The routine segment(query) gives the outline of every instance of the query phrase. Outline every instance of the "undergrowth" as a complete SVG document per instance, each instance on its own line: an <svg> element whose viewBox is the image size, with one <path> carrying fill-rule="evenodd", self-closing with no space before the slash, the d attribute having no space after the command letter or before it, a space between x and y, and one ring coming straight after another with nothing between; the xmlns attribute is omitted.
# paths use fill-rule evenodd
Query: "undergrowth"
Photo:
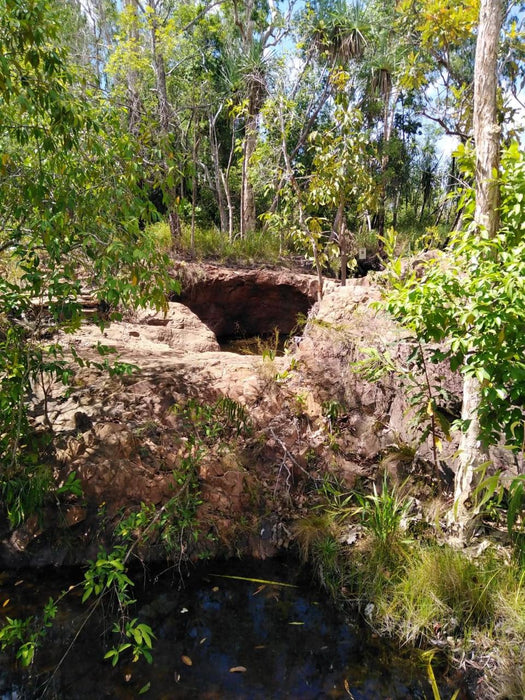
<svg viewBox="0 0 525 700"><path fill-rule="evenodd" d="M370 493L346 491L332 481L326 481L320 490L321 501L314 513L296 522L295 537L302 558L312 564L319 582L335 600L344 604L353 603L377 632L397 638L401 643L445 650L456 663L468 666L470 658L480 655L486 667L486 683L494 698L525 698L525 674L522 669L525 650L525 571L517 558L509 559L508 553L490 546L483 555L475 557L438 541L437 537L428 537L423 541L410 535L422 525L413 507L415 499L403 494L406 488L390 486L385 476L380 489L374 485Z"/></svg>
<svg viewBox="0 0 525 700"><path fill-rule="evenodd" d="M229 236L214 227L195 226L193 248L192 249L191 228L186 224L182 224L182 238L179 245L180 251L198 259L213 259L223 262L249 263L256 262L275 263L282 262L290 251L283 249L282 242L278 238L259 231L249 232L242 238L236 234L231 241ZM162 250L169 251L172 244L168 223L158 222L148 227L148 231Z"/></svg>

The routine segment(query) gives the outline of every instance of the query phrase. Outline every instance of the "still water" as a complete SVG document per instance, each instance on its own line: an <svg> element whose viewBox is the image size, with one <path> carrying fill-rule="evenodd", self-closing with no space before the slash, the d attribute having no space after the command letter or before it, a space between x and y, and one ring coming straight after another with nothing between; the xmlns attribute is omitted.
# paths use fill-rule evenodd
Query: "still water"
<svg viewBox="0 0 525 700"><path fill-rule="evenodd" d="M0 656L0 699L9 700L45 697L65 700L111 698L132 698L206 700L319 700L324 699L389 700L433 698L424 667L413 654L400 652L356 623L344 619L297 570L297 562L231 561L196 567L182 582L177 571L152 580L136 576L136 617L151 625L156 635L152 665L124 658L115 669L102 656L113 642L108 610L101 606L86 622L86 605L81 603L81 589L76 589L63 601L55 624L29 673L22 673L6 655ZM17 573L16 578L4 575L1 579L0 608L2 616L17 617L36 613L48 598L82 578L78 572ZM458 685L440 678L442 700L448 700ZM84 625L70 651L63 657L77 629ZM290 583L297 587L272 584L267 581ZM60 668L52 673L62 658Z"/></svg>

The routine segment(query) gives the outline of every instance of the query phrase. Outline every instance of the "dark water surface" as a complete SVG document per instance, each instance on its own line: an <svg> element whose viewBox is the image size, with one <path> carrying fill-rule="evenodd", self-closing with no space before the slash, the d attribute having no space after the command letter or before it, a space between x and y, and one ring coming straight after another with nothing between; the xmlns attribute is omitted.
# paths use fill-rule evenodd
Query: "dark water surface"
<svg viewBox="0 0 525 700"><path fill-rule="evenodd" d="M102 656L113 642L108 609L100 608L88 621L54 677L50 675L85 617L86 605L81 605L81 590L75 591L61 604L56 623L29 674L23 675L6 655L0 656L0 699L5 700L41 697L44 688L48 697L66 699L135 698L148 683L150 688L139 697L159 699L253 700L353 698L357 700L433 699L423 664L371 635L368 630L348 621L309 586L299 582L296 564L288 562L257 562L236 560L197 567L180 590L180 575L172 573L155 582L136 579L137 613L140 620L151 625L156 635L152 665L123 658L115 669ZM79 572L18 573L17 579L2 575L0 593L1 617L19 617L37 613L47 598L81 579ZM225 578L230 575L298 583L298 588ZM449 700L457 686L440 679L442 700ZM237 666L246 670L230 672Z"/></svg>

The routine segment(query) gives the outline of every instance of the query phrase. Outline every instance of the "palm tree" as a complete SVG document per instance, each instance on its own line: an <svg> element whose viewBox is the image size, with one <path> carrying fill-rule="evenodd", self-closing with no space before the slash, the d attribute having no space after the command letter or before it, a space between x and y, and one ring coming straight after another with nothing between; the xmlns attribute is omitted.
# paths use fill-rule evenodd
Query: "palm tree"
<svg viewBox="0 0 525 700"><path fill-rule="evenodd" d="M324 2L319 4L315 21L313 27L312 38L319 54L328 57L334 67L346 65L352 61L362 58L367 44L366 36L368 31L366 13L362 4L357 0L349 7L345 0L335 0L335 2Z"/></svg>

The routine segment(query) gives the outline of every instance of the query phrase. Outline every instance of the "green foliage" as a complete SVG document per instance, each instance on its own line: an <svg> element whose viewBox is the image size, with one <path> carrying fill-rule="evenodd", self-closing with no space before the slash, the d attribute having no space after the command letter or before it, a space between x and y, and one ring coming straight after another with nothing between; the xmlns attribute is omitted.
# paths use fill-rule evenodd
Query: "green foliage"
<svg viewBox="0 0 525 700"><path fill-rule="evenodd" d="M360 351L366 356L352 365L354 371L370 382L375 382L390 373L401 379L406 392L407 401L413 412L411 422L419 431L418 438L421 444L430 436L432 444L435 475L439 481L439 472L438 455L441 450L443 439L450 441L450 421L440 407L440 403L445 403L449 397L443 385L441 376L431 377L426 356L433 353L425 351L419 339L406 338L405 343L411 350L404 363L393 359L388 350L382 351L375 348L364 348Z"/></svg>
<svg viewBox="0 0 525 700"><path fill-rule="evenodd" d="M337 92L333 129L329 131L314 132L309 136L315 154L313 162L314 172L309 184L309 198L312 206L319 205L337 207L341 202L352 209L353 220L351 224L351 231L360 228L358 224L359 220L367 210L373 207L374 199L374 184L370 174L368 161L373 155L370 151L369 141L361 112L350 105L344 90L344 84L349 78L341 72L340 78L343 82L342 89Z"/></svg>
<svg viewBox="0 0 525 700"><path fill-rule="evenodd" d="M194 244L194 250L191 246L191 233L188 225L183 225L182 232L182 249L193 254L198 258L210 258L225 262L236 262L240 264L259 262L276 263L283 259L286 252L278 236L258 231L247 232L244 237L234 236L233 240L226 234L221 232L216 228L206 228L199 226L195 227Z"/></svg>
<svg viewBox="0 0 525 700"><path fill-rule="evenodd" d="M171 285L167 270L167 258L157 255L153 240L142 233L139 221L148 217L149 206L141 190L135 144L120 128L123 109L110 106L83 85L60 43L58 7L44 0L29 3L10 0L0 15L0 53L8 58L0 60L0 190L0 265L6 273L0 276L0 460L3 466L0 482L11 521L18 523L42 504L46 485L36 469L42 460L41 448L30 429L26 413L33 386L45 375L67 382L71 374L56 344L45 344L44 337L60 329L70 332L79 326L81 315L80 291L86 289L116 312L121 305L163 305ZM100 364L114 374L130 371L123 363L110 366L107 359Z"/></svg>
<svg viewBox="0 0 525 700"><path fill-rule="evenodd" d="M406 535L409 513L412 505L411 500L400 496L395 486L389 488L386 472L385 472L380 493L374 483L373 488L373 493L364 495L356 493L356 499L359 504L355 511L359 516L366 531L370 533L375 552L381 559L394 560L404 555L410 542Z"/></svg>
<svg viewBox="0 0 525 700"><path fill-rule="evenodd" d="M119 620L114 623L113 632L119 635L122 641L107 652L104 658L110 659L113 666L117 664L122 653L127 650L131 651L133 663L142 657L149 663L153 662L151 652L153 640L155 636L150 626L144 623L139 623L137 618L129 619L128 614L129 610L135 601L131 595L131 590L134 584L127 574L127 563L131 550L127 544L116 545L110 553L101 550L96 560L91 562L84 576L82 603L93 597L96 605L109 593L114 596L119 614ZM124 529L119 533L123 536ZM125 539L130 540L129 535Z"/></svg>
<svg viewBox="0 0 525 700"><path fill-rule="evenodd" d="M382 598L380 614L384 616L384 626L394 631L395 626L402 639L413 644L420 636L431 640L438 630L443 634L464 634L466 629L489 623L494 614L496 601L495 595L497 574L490 566L483 569L475 564L463 553L447 547L432 547L414 552L407 564L401 579L388 594Z"/></svg>
<svg viewBox="0 0 525 700"><path fill-rule="evenodd" d="M218 440L232 435L237 436L251 432L251 423L248 413L242 405L226 396L222 396L213 404L203 404L195 399L190 399L182 406L176 405L172 411L181 418L184 430L188 433L190 441L194 444L200 443L213 444Z"/></svg>
<svg viewBox="0 0 525 700"><path fill-rule="evenodd" d="M302 559L313 567L317 578L322 587L326 590L333 599L340 600L344 586L349 574L344 548L339 539L339 529L338 525L330 513L325 511L316 513L299 519L294 523L293 532Z"/></svg>
<svg viewBox="0 0 525 700"><path fill-rule="evenodd" d="M41 619L31 617L24 619L12 619L6 616L6 623L0 630L0 648L4 651L9 647L16 647L16 657L24 667L31 665L36 651L43 642L45 638L47 631L52 625L57 613L57 603L50 598L43 610Z"/></svg>
<svg viewBox="0 0 525 700"><path fill-rule="evenodd" d="M506 512L506 524L509 535L514 545L517 560L525 568L525 475L519 475L513 478L506 488L502 480L502 476L499 471L486 477L487 468L490 464L486 463L479 467L480 476L479 483L473 492L472 497L477 511L490 517L498 517L499 512Z"/></svg>
<svg viewBox="0 0 525 700"><path fill-rule="evenodd" d="M106 659L111 659L112 666L116 666L119 661L121 653L129 649L132 653L132 662L136 662L142 656L150 665L153 660L151 651L155 637L150 626L144 623L139 623L137 618L125 621L123 628L116 622L114 626L113 631L129 641L121 642L118 646L114 647L107 652L104 657Z"/></svg>
<svg viewBox="0 0 525 700"><path fill-rule="evenodd" d="M4 473L1 485L1 492L11 528L17 528L28 516L39 512L52 488L53 482L52 473L49 467L37 464L32 465L27 462L24 471L13 472L9 470Z"/></svg>
<svg viewBox="0 0 525 700"><path fill-rule="evenodd" d="M394 261L390 267L390 288L385 307L421 340L430 343L447 341L434 351L431 360L448 360L452 370L460 369L463 374L476 376L481 384L482 401L479 410L482 439L487 443L496 443L502 432L512 449L521 450L524 440L523 397L525 393L525 368L523 339L525 335L525 242L523 235L525 184L525 158L515 143L504 152L502 167L501 227L497 235L490 240L484 231L476 231L472 225L455 234L448 252L424 266L422 279L415 272L403 274L399 261ZM472 212L473 203L470 192L466 192L463 203L467 212Z"/></svg>

